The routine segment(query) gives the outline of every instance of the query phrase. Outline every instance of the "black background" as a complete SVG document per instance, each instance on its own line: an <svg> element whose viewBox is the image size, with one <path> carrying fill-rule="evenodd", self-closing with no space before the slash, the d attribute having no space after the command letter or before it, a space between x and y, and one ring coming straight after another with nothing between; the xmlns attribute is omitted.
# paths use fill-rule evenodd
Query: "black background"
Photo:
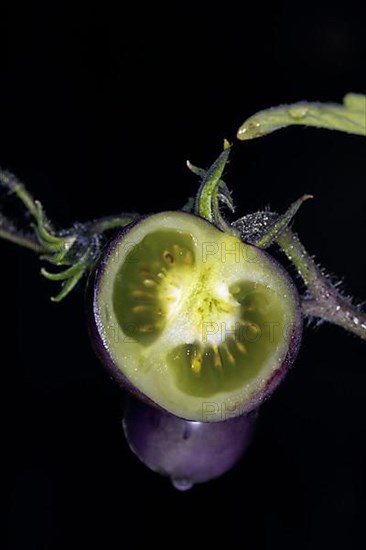
<svg viewBox="0 0 366 550"><path fill-rule="evenodd" d="M278 391L262 408L256 437L241 464L222 478L184 493L176 492L167 481L145 469L129 451L121 431L122 396L92 353L86 330L83 293L79 291L58 306L48 300L56 288L39 276L39 262L31 253L1 242L1 295L2 448L1 489L5 523L1 542L5 548L124 548L127 532L135 541L130 548L150 544L213 547L297 548L357 548L364 547L366 378L364 342L330 325L306 332L298 361ZM220 152L224 136L234 142L236 130L246 117L265 107L301 99L340 101L347 91L366 92L364 23L365 9L348 2L342 9L314 7L300 3L232 7L227 3L201 11L183 2L175 7L137 6L122 12L104 2L98 8L66 7L64 3L31 4L25 9L14 3L0 10L0 164L18 175L45 205L49 216L61 226L111 213L136 209L143 213L180 208L197 189L197 181L185 168L185 159L207 167ZM281 212L304 191L315 194L315 200L304 205L295 225L307 247L328 270L345 279L344 289L355 296L366 298L365 219L365 144L361 137L296 127L250 143L235 143L226 179L238 206L238 215L270 205ZM2 204L11 199L2 193Z"/></svg>

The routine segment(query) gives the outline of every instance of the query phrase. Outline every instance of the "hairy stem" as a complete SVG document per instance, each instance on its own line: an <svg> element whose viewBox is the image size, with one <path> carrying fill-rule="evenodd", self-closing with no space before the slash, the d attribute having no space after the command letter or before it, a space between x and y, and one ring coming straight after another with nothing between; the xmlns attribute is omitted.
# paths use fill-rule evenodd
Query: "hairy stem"
<svg viewBox="0 0 366 550"><path fill-rule="evenodd" d="M33 239L13 230L9 230L4 228L0 228L0 239L7 240L22 247L26 248L35 252L38 254L45 252L43 247Z"/></svg>
<svg viewBox="0 0 366 550"><path fill-rule="evenodd" d="M338 325L364 339L366 339L366 314L360 310L339 293L312 259L296 235L289 228L277 238L277 243L289 259L294 265L307 287L309 292L309 296L303 299L302 305L304 314L310 316L318 317L334 324Z"/></svg>
<svg viewBox="0 0 366 550"><path fill-rule="evenodd" d="M37 216L37 209L36 202L26 188L25 185L20 182L16 176L9 172L5 170L0 169L0 184L16 195L21 201L25 207L33 216L35 219Z"/></svg>
<svg viewBox="0 0 366 550"><path fill-rule="evenodd" d="M138 217L138 214L121 214L114 216L107 216L96 220L90 223L90 228L92 229L93 233L100 234L109 230L124 227L129 224Z"/></svg>

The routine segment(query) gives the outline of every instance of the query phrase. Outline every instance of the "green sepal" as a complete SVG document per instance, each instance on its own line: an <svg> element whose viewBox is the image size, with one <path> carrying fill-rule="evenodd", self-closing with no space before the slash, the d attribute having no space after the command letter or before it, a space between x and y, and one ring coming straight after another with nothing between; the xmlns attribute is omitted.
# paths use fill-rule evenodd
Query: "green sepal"
<svg viewBox="0 0 366 550"><path fill-rule="evenodd" d="M301 206L305 201L313 198L313 196L306 194L299 198L298 200L291 204L287 211L276 220L273 225L269 227L267 231L260 236L257 240L252 243L259 248L265 248L269 247L272 243L276 241L281 234L282 234L292 221L297 212Z"/></svg>
<svg viewBox="0 0 366 550"><path fill-rule="evenodd" d="M220 203L225 204L233 212L234 208L230 193L225 183L221 178L229 157L230 145L225 139L224 144L224 149L218 158L207 171L194 165L188 161L187 165L190 170L201 178L202 182L197 194L195 201L195 206L194 210L195 214L214 224L218 228L229 233L233 233L236 231L225 220L222 215L220 209Z"/></svg>

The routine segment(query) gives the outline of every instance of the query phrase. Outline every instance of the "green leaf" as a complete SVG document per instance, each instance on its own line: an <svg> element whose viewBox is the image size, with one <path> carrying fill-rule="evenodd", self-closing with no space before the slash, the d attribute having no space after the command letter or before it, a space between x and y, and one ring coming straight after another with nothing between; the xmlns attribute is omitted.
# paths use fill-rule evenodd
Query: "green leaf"
<svg viewBox="0 0 366 550"><path fill-rule="evenodd" d="M350 93L343 98L343 104L322 103L310 102L300 102L288 105L282 105L261 111L246 120L239 129L237 135L238 139L243 140L247 140L263 136L279 129L294 125L303 125L313 127L324 128L359 135L366 136L366 95Z"/></svg>

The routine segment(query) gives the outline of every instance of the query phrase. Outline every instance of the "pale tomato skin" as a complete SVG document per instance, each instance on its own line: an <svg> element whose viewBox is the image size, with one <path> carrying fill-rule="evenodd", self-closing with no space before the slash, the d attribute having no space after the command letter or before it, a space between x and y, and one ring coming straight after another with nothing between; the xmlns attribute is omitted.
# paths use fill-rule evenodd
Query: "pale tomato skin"
<svg viewBox="0 0 366 550"><path fill-rule="evenodd" d="M97 303L102 280L109 263L121 241L126 238L131 230L151 216L145 216L136 220L121 230L107 246L101 255L100 259L89 279L87 293L87 309L88 329L93 349L113 379L124 389L147 404L160 410L167 412L161 404L157 403L147 396L127 378L114 361L106 343L102 337L101 321L99 309ZM276 272L281 274L288 284L296 304L297 315L295 321L289 331L289 343L287 351L281 365L267 381L263 390L238 409L237 415L242 416L256 410L274 391L285 377L296 358L301 344L303 325L303 320L299 295L292 280L287 272L273 257L263 250L256 249L257 254L264 257L267 263L270 262ZM192 214L178 211L179 216L196 217ZM216 417L211 421L208 417L207 422L213 423L220 422ZM199 217L200 222L211 224Z"/></svg>
<svg viewBox="0 0 366 550"><path fill-rule="evenodd" d="M257 414L253 413L220 422L196 422L180 419L166 412L145 404L135 399L128 399L123 420L123 427L126 438L131 449L138 458L150 469L165 476L169 477L175 488L179 490L188 490L195 484L209 481L222 475L233 467L240 459L248 448L254 432Z"/></svg>

